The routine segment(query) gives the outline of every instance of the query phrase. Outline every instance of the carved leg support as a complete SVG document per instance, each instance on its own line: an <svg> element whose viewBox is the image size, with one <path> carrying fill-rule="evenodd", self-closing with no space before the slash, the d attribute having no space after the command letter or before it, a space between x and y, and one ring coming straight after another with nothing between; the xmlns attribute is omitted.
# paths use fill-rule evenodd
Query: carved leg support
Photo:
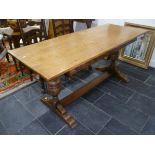
<svg viewBox="0 0 155 155"><path fill-rule="evenodd" d="M109 58L111 62L110 65L105 66L107 67L97 68L96 69L102 72L108 71L109 72L114 75L119 79L125 82L128 82L129 81L127 76L119 71L119 70L116 66L116 61L118 57L118 54L114 54L109 57Z"/></svg>
<svg viewBox="0 0 155 155"><path fill-rule="evenodd" d="M55 111L69 126L73 128L74 127L76 126L76 122L74 118L67 113L67 112L60 102L58 98L58 94L60 93L61 89L60 85L60 81L61 80L58 79L54 80L48 83L48 85L49 89L48 89L50 96L51 94L53 98L51 99L47 97L44 97L42 100L43 104L44 103Z"/></svg>

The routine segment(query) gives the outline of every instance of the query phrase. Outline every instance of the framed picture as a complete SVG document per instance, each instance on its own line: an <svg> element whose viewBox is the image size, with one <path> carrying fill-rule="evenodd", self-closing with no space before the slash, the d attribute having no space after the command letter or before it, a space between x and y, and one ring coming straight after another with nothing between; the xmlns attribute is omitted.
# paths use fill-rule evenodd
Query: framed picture
<svg viewBox="0 0 155 155"><path fill-rule="evenodd" d="M127 26L139 28L141 28L149 30L149 32L138 37L137 37L136 41L128 45L120 50L119 59L126 62L137 66L146 69L148 68L150 61L150 60L152 56L155 45L155 27L143 25L132 23L127 23L126 21L125 26Z"/></svg>

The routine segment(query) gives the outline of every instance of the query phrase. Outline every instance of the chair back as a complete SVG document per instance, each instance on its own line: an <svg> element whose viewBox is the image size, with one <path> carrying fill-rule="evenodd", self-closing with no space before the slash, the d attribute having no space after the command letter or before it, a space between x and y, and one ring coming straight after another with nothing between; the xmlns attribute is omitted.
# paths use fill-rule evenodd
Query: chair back
<svg viewBox="0 0 155 155"><path fill-rule="evenodd" d="M35 43L42 41L47 39L47 35L45 25L45 21L43 19L37 20L29 19L25 20L27 19L18 19L17 21L20 31L22 37L23 43L24 46Z"/></svg>
<svg viewBox="0 0 155 155"><path fill-rule="evenodd" d="M7 19L0 19L0 27L6 27L7 25Z"/></svg>
<svg viewBox="0 0 155 155"><path fill-rule="evenodd" d="M2 38L3 40L3 35L0 34L0 61L6 56L7 52L6 48L4 46L3 42Z"/></svg>
<svg viewBox="0 0 155 155"><path fill-rule="evenodd" d="M70 33L74 32L73 31L73 25L71 20L69 19L53 19L52 21L54 33L54 37L56 37Z"/></svg>

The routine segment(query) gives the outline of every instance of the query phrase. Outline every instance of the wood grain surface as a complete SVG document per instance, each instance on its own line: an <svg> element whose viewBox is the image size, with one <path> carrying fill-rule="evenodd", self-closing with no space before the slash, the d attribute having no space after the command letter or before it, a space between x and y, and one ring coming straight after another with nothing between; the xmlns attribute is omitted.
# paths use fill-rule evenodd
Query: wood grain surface
<svg viewBox="0 0 155 155"><path fill-rule="evenodd" d="M97 58L98 57L106 55L111 51L121 46L122 45L127 43L134 39L138 36L149 31L137 28L126 27L115 25L109 24L92 28L82 31L69 34L45 41L31 45L23 47L10 51L8 52L28 67L30 68L41 76L48 81L60 76L77 67L88 62Z"/></svg>

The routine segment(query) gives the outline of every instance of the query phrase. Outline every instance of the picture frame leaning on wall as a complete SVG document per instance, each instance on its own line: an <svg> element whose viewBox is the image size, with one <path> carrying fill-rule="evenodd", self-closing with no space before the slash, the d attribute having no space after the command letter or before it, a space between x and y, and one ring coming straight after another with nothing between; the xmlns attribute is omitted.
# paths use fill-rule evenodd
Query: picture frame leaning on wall
<svg viewBox="0 0 155 155"><path fill-rule="evenodd" d="M126 26L138 28L142 28L148 30L149 32L145 34L138 37L137 37L136 41L128 45L120 50L119 59L120 60L136 66L146 69L148 69L149 65L153 52L153 51L155 47L155 27L149 26L138 24L125 22L124 26Z"/></svg>

